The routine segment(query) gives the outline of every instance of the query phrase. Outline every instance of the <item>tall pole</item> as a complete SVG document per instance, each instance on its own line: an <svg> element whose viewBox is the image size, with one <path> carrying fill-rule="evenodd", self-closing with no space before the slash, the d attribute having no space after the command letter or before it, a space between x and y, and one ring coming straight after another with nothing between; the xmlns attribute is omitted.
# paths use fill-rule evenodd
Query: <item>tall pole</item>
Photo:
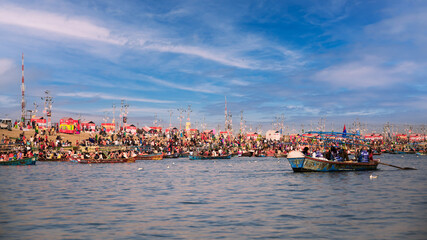
<svg viewBox="0 0 427 240"><path fill-rule="evenodd" d="M191 111L192 113L191 106L189 103L187 110L187 120L189 123L189 128L191 129L190 115Z"/></svg>
<svg viewBox="0 0 427 240"><path fill-rule="evenodd" d="M52 106L53 100L52 102L52 97L49 96L49 90L46 90L45 92L46 96L41 98L43 99L41 100L45 100L45 101L44 105L45 109L44 111L47 117L47 127L50 128L51 126L51 112Z"/></svg>
<svg viewBox="0 0 427 240"><path fill-rule="evenodd" d="M112 122L115 123L115 111L116 105L114 104L112 105L113 109L113 118Z"/></svg>
<svg viewBox="0 0 427 240"><path fill-rule="evenodd" d="M25 104L25 93L24 76L24 53L22 53L22 79L21 90L22 94L21 109L21 121L24 122L25 122Z"/></svg>
<svg viewBox="0 0 427 240"><path fill-rule="evenodd" d="M243 131L243 110L241 110L240 126L240 132L242 135Z"/></svg>
<svg viewBox="0 0 427 240"><path fill-rule="evenodd" d="M182 129L182 119L184 118L183 114L186 110L182 108L179 108L177 109L179 113L179 117L178 118L180 121L180 132Z"/></svg>
<svg viewBox="0 0 427 240"><path fill-rule="evenodd" d="M168 111L170 115L170 119L169 128L172 129L172 125L171 121L173 113L173 110L169 109L171 110L168 110Z"/></svg>
<svg viewBox="0 0 427 240"><path fill-rule="evenodd" d="M228 126L228 115L227 108L227 104L226 95L225 97L225 119L224 128L226 132L228 127L227 124Z"/></svg>

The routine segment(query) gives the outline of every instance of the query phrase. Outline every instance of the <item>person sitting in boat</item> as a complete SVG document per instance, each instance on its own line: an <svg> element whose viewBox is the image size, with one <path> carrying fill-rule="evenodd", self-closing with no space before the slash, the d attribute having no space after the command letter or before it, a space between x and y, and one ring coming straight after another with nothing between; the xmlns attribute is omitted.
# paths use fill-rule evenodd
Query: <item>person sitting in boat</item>
<svg viewBox="0 0 427 240"><path fill-rule="evenodd" d="M321 152L319 146L318 148L317 146L316 151L313 152L312 157L321 158L323 158L323 154Z"/></svg>
<svg viewBox="0 0 427 240"><path fill-rule="evenodd" d="M339 153L340 149L339 147L332 147L331 150L332 159L331 160L335 161L339 161L339 162L343 161L343 160Z"/></svg>
<svg viewBox="0 0 427 240"><path fill-rule="evenodd" d="M348 153L346 148L344 145L344 147L340 149L339 154L342 160L345 161L349 161Z"/></svg>
<svg viewBox="0 0 427 240"><path fill-rule="evenodd" d="M365 163L369 162L369 154L366 147L363 147L363 148L360 152L358 160L359 162L363 162Z"/></svg>
<svg viewBox="0 0 427 240"><path fill-rule="evenodd" d="M17 157L17 159L23 159L23 153L20 151L19 150Z"/></svg>
<svg viewBox="0 0 427 240"><path fill-rule="evenodd" d="M203 156L207 157L210 156L210 152L209 151L205 151L207 152L204 152Z"/></svg>
<svg viewBox="0 0 427 240"><path fill-rule="evenodd" d="M332 149L333 148L329 149L325 152L325 158L329 160L333 160L332 157L332 152L331 154Z"/></svg>
<svg viewBox="0 0 427 240"><path fill-rule="evenodd" d="M309 148L308 147L304 147L303 151L302 152L304 155L309 156L310 156L309 152Z"/></svg>

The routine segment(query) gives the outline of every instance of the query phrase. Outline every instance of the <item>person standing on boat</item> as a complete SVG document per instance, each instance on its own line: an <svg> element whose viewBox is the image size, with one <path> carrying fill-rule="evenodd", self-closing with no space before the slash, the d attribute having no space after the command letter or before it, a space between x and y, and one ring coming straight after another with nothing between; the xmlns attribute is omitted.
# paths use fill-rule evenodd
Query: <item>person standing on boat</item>
<svg viewBox="0 0 427 240"><path fill-rule="evenodd" d="M358 157L359 162L361 162L365 163L369 162L369 154L366 148L367 147L363 147L363 148L360 153L359 158Z"/></svg>
<svg viewBox="0 0 427 240"><path fill-rule="evenodd" d="M373 152L371 148L370 148L368 152L369 153L368 157L369 161L373 161Z"/></svg>

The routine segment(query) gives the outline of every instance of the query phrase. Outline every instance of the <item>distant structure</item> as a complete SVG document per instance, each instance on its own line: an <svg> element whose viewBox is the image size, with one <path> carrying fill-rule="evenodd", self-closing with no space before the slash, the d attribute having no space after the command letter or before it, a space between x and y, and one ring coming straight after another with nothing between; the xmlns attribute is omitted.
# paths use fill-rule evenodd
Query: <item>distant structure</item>
<svg viewBox="0 0 427 240"><path fill-rule="evenodd" d="M46 90L45 93L46 96L41 98L41 99L45 101L44 104L44 113L46 114L47 122L47 127L50 128L51 126L52 108L53 98L50 96L49 91L50 90Z"/></svg>
<svg viewBox="0 0 427 240"><path fill-rule="evenodd" d="M228 117L227 104L227 100L225 95L225 120L224 127L224 131L227 131L228 129Z"/></svg>
<svg viewBox="0 0 427 240"><path fill-rule="evenodd" d="M123 98L121 101L121 111L120 109L121 114L120 116L122 120L122 124L123 130L126 124L127 124L127 120L128 110L129 104L125 103L125 101Z"/></svg>
<svg viewBox="0 0 427 240"><path fill-rule="evenodd" d="M232 116L231 112L229 115L227 108L227 104L226 95L225 98L225 124L224 128L226 132L232 131Z"/></svg>
<svg viewBox="0 0 427 240"><path fill-rule="evenodd" d="M22 53L22 81L21 90L22 94L21 109L21 121L24 122L25 122L25 116L26 112L25 107L26 106L25 99L25 93L24 76L24 53Z"/></svg>
<svg viewBox="0 0 427 240"><path fill-rule="evenodd" d="M182 120L184 117L183 113L187 111L186 110L182 108L178 108L177 110L179 113L178 119L180 120L180 129L179 129L181 132L182 128Z"/></svg>

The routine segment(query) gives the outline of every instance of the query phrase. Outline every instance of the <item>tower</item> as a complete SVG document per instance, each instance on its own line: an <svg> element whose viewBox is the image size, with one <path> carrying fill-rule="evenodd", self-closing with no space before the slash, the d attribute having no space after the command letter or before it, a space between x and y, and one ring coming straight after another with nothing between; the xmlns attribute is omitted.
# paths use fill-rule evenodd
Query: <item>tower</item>
<svg viewBox="0 0 427 240"><path fill-rule="evenodd" d="M51 118L52 102L53 104L52 98L49 94L49 92L47 89L45 92L46 96L41 98L41 99L45 101L44 106L44 113L46 114L47 120L47 127L50 128L51 126Z"/></svg>
<svg viewBox="0 0 427 240"><path fill-rule="evenodd" d="M224 130L227 131L228 129L228 115L227 108L227 104L226 95L225 98L225 117Z"/></svg>
<svg viewBox="0 0 427 240"><path fill-rule="evenodd" d="M169 129L172 129L172 125L171 121L173 113L173 110L169 109L168 111L170 115L170 118Z"/></svg>
<svg viewBox="0 0 427 240"><path fill-rule="evenodd" d="M21 121L24 122L25 122L25 112L26 114L25 107L25 93L24 76L24 55L22 52L22 79L21 90L22 94L21 109Z"/></svg>

